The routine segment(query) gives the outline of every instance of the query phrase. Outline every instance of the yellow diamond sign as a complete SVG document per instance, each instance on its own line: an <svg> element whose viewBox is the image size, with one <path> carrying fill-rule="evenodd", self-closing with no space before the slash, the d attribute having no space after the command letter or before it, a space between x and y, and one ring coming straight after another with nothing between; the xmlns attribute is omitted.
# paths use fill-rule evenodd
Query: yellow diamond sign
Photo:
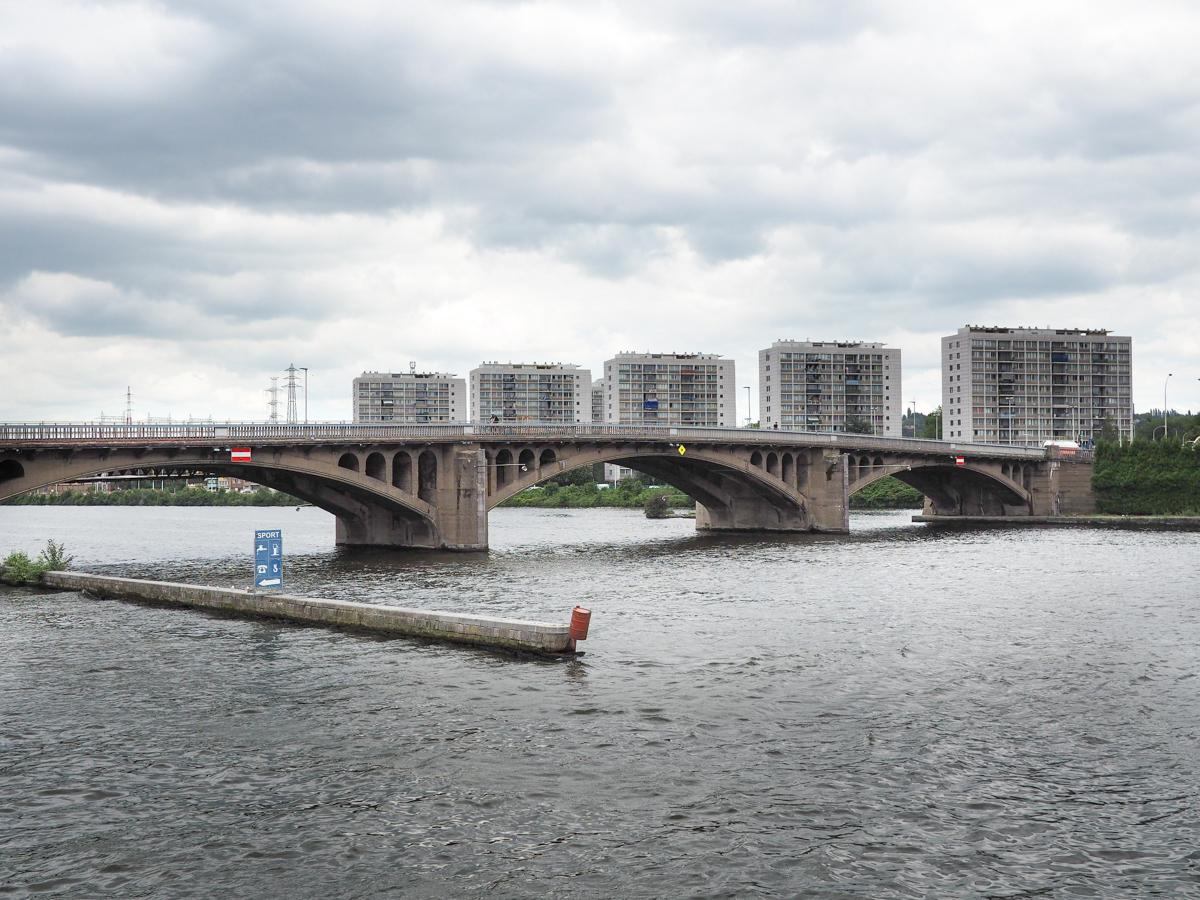
<svg viewBox="0 0 1200 900"><path fill-rule="evenodd" d="M686 453L686 447L681 444L677 446L677 451L680 456L684 456Z"/></svg>

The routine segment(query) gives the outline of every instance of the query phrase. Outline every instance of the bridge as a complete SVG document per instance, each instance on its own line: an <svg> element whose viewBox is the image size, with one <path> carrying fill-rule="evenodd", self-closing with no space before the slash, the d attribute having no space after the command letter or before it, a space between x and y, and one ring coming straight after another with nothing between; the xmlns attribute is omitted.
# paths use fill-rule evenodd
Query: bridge
<svg viewBox="0 0 1200 900"><path fill-rule="evenodd" d="M1091 512L1090 465L1051 458L1042 449L844 434L725 428L679 428L606 425L493 425L201 424L135 425L39 423L0 425L0 501L56 483L105 474L190 472L234 476L291 494L335 515L338 544L479 551L488 549L488 511L522 490L584 466L607 462L632 468L680 489L697 502L696 528L705 531L849 532L849 496L880 478L891 475L923 492L928 516L1034 516Z"/></svg>

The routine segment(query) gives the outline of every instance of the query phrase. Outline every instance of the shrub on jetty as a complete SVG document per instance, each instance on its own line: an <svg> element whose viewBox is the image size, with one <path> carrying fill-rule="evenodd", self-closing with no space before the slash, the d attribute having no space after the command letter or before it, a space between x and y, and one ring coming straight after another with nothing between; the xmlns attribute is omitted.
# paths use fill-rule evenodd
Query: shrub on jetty
<svg viewBox="0 0 1200 900"><path fill-rule="evenodd" d="M16 585L38 583L44 572L68 569L74 557L66 555L64 545L49 539L46 547L36 559L32 559L25 553L20 551L9 554L0 565L0 581Z"/></svg>

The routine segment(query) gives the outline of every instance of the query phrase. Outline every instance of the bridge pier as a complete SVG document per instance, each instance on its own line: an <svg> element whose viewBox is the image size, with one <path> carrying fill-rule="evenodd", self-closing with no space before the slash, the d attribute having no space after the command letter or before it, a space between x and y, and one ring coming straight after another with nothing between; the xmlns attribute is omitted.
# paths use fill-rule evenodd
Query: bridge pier
<svg viewBox="0 0 1200 900"><path fill-rule="evenodd" d="M796 464L806 499L793 506L755 490L748 483L725 476L719 476L720 502L697 502L696 529L701 531L782 532L812 532L845 533L849 532L848 467L844 455L813 450L805 454L797 454Z"/></svg>
<svg viewBox="0 0 1200 900"><path fill-rule="evenodd" d="M360 546L467 551L486 551L488 547L487 516L487 491L488 475L485 455L481 448L452 446L439 449L435 476L427 480L426 487L432 496L433 521L413 516L384 505L364 502L353 512L336 512L336 543L340 546Z"/></svg>

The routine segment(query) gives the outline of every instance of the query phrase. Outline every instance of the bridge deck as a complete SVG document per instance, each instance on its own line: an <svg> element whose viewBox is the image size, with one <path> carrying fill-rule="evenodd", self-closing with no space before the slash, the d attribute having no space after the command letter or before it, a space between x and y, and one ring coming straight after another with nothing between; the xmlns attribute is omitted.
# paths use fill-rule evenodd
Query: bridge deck
<svg viewBox="0 0 1200 900"><path fill-rule="evenodd" d="M345 443L502 443L521 442L582 443L592 441L637 441L706 444L725 444L818 447L848 452L882 451L1030 460L1045 459L1046 453L1040 448L838 433L738 428L653 427L600 424L552 425L533 424L499 425L468 423L437 425L290 424L230 423L179 424L23 423L0 424L0 450L134 446L143 447L193 446L203 442L226 447L232 444L283 445Z"/></svg>

